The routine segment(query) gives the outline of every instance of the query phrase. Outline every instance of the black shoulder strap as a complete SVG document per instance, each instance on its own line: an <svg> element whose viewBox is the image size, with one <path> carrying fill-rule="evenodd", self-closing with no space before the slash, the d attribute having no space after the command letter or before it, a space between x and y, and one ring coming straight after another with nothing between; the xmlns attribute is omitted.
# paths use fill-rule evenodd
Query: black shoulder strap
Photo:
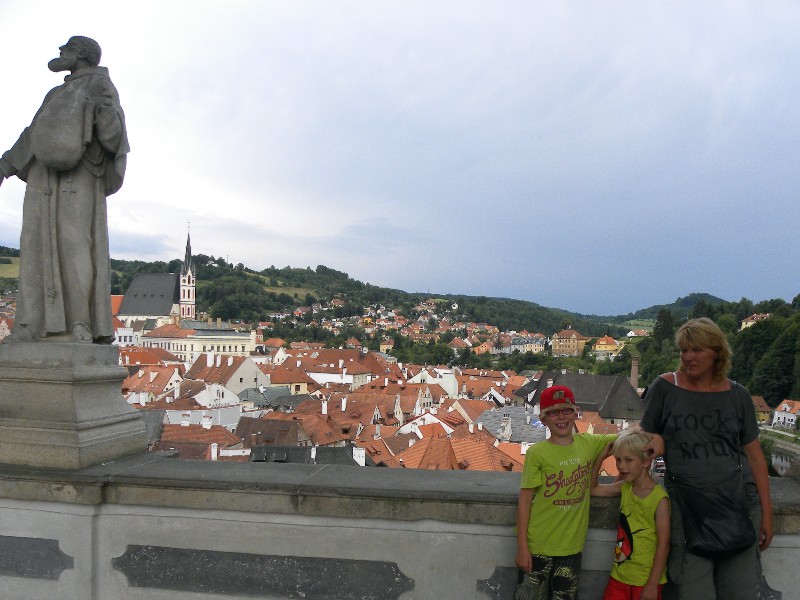
<svg viewBox="0 0 800 600"><path fill-rule="evenodd" d="M738 404L736 396L736 388L739 384L735 381L729 378L731 389L731 397L735 414L735 420L737 429L736 432L736 436L738 452L738 457L739 467L742 468L742 458L741 435L741 429L744 423L740 423L740 417L738 408Z"/></svg>

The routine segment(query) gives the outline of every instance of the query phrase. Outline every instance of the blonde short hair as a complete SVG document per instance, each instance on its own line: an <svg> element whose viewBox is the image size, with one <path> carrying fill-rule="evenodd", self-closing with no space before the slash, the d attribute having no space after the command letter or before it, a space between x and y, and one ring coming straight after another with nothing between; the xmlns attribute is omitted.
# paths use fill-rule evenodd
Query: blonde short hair
<svg viewBox="0 0 800 600"><path fill-rule="evenodd" d="M612 447L612 451L615 456L626 451L638 456L643 459L649 458L648 454L643 450L651 440L651 436L646 432L637 428L630 428L622 431L615 440Z"/></svg>
<svg viewBox="0 0 800 600"><path fill-rule="evenodd" d="M710 348L717 352L717 356L713 371L713 381L720 381L726 378L727 374L731 367L731 361L732 353L725 334L714 321L706 317L702 317L685 322L675 333L675 343L682 352L691 346L698 348ZM685 369L682 364L679 370Z"/></svg>

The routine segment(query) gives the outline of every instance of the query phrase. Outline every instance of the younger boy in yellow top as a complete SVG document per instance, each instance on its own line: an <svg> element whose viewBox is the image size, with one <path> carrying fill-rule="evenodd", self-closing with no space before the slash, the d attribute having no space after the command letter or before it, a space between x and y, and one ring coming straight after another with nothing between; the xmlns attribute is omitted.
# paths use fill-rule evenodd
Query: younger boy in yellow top
<svg viewBox="0 0 800 600"><path fill-rule="evenodd" d="M644 449L649 443L652 436L638 429L626 429L617 438L596 461L592 471L591 496L614 496L621 495L620 516L614 562L603 600L661 600L663 585L666 581L665 567L669 550L670 522L669 500L666 491L652 479L649 473L651 460ZM612 484L598 484L598 475L602 461L613 452L620 478Z"/></svg>
<svg viewBox="0 0 800 600"><path fill-rule="evenodd" d="M578 579L582 552L588 528L591 468L595 459L616 435L574 434L577 415L574 393L565 386L551 386L543 391L540 400L540 418L550 431L549 438L532 446L526 454L517 511L517 547L516 564L523 572L533 600L574 600L577 596Z"/></svg>

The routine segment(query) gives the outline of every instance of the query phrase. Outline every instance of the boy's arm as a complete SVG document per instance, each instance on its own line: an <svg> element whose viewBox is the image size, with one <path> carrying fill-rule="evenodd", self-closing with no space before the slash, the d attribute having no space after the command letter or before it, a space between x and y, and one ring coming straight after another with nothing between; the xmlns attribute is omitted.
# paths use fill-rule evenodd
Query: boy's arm
<svg viewBox="0 0 800 600"><path fill-rule="evenodd" d="M655 524L657 540L653 563L648 580L643 589L639 600L657 600L658 596L658 584L665 568L669 551L670 535L670 516L669 499L665 497L661 499L656 509L655 516Z"/></svg>
<svg viewBox="0 0 800 600"><path fill-rule="evenodd" d="M608 443L595 460L592 467L590 490L590 496L615 496L620 495L621 486L621 482L616 482L609 484L599 484L599 472L603 462L611 453L612 443Z"/></svg>
<svg viewBox="0 0 800 600"><path fill-rule="evenodd" d="M532 557L529 549L527 536L530 517L531 505L535 492L535 488L521 488L519 493L516 524L517 540L517 552L515 561L518 568L527 573L532 571Z"/></svg>

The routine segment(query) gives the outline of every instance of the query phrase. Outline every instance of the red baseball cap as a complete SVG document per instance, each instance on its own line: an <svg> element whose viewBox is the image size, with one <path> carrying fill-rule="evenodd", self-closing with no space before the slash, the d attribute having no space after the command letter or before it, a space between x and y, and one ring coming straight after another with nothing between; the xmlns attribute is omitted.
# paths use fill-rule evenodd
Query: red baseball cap
<svg viewBox="0 0 800 600"><path fill-rule="evenodd" d="M540 412L542 413L554 406L562 404L568 404L575 405L575 398L573 393L567 386L552 386L545 389L542 393L540 399Z"/></svg>

